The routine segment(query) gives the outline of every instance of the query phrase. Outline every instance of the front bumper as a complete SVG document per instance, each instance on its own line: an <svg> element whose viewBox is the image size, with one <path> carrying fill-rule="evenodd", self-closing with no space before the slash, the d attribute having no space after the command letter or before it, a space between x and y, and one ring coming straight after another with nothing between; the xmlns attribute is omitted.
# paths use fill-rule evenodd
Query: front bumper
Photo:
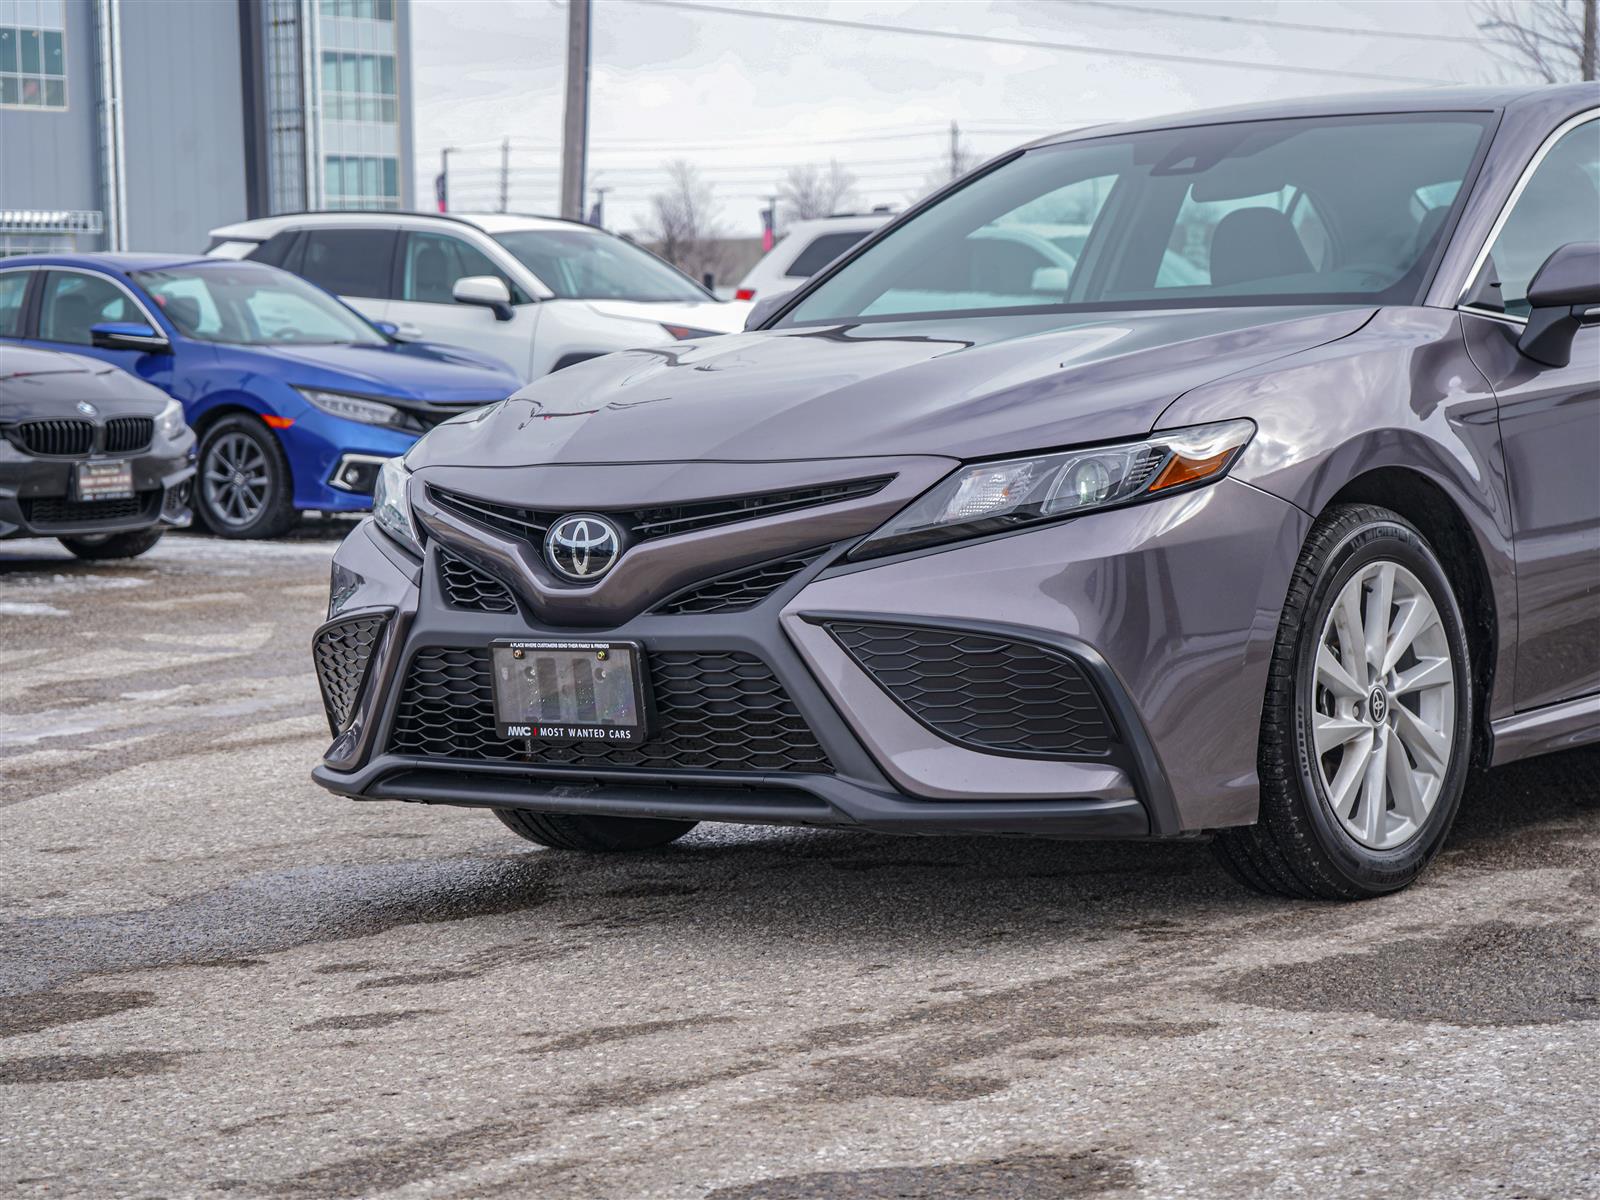
<svg viewBox="0 0 1600 1200"><path fill-rule="evenodd" d="M855 565L842 563L842 541L762 602L744 612L697 615L646 612L583 636L639 640L651 654L747 654L767 666L826 753L830 770L711 771L422 756L392 752L399 695L413 657L426 647L477 652L498 637L572 632L572 627L534 625L518 613L463 612L450 606L440 589L436 542L423 565L363 521L335 557L333 622L365 614L382 618L348 726L340 730L313 778L344 796L566 812L787 824L837 825L906 833L995 833L1078 838L1167 836L1251 821L1256 813L1255 749L1270 647L1307 520L1299 510L1242 483L1225 481L1201 492L936 552ZM1114 743L1103 753L1064 757L995 753L955 743L909 713L829 633L830 620L977 632L1049 649L1070 658L1091 682L1115 729Z"/></svg>
<svg viewBox="0 0 1600 1200"><path fill-rule="evenodd" d="M182 442L156 446L149 451L131 458L135 497L127 501L74 502L71 495L77 459L26 456L0 439L0 538L29 537L76 537L136 531L154 526L183 527L190 523L189 495L195 470L192 463L193 437L186 434Z"/></svg>

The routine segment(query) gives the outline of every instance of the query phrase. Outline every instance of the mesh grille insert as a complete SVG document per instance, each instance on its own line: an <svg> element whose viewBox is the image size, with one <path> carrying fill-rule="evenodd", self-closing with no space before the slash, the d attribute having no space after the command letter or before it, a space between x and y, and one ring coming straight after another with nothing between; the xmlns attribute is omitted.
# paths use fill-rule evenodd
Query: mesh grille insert
<svg viewBox="0 0 1600 1200"><path fill-rule="evenodd" d="M654 731L648 741L629 747L584 744L560 745L504 741L497 738L488 650L424 648L412 660L396 715L390 749L397 754L450 759L472 759L562 767L658 770L832 773L832 764L783 687L763 661L744 653L651 652L647 660L655 710Z"/></svg>
<svg viewBox="0 0 1600 1200"><path fill-rule="evenodd" d="M1115 736L1097 693L1077 661L1049 647L962 631L841 622L828 624L829 631L875 681L924 725L949 740L986 752L1053 757L1096 756L1106 754Z"/></svg>
<svg viewBox="0 0 1600 1200"><path fill-rule="evenodd" d="M507 586L495 577L452 554L441 549L438 559L438 568L441 590L447 602L453 607L465 610L495 613L515 613L518 606Z"/></svg>
<svg viewBox="0 0 1600 1200"><path fill-rule="evenodd" d="M372 653L387 619L381 615L353 617L325 627L315 636L313 657L330 723L335 735L347 728L353 718Z"/></svg>
<svg viewBox="0 0 1600 1200"><path fill-rule="evenodd" d="M161 493L151 490L129 498L110 500L76 501L59 498L37 498L21 501L24 515L29 524L41 530L70 530L75 527L98 528L143 517L154 517Z"/></svg>
<svg viewBox="0 0 1600 1200"><path fill-rule="evenodd" d="M758 604L791 580L824 553L820 551L757 565L726 574L682 590L661 603L654 611L666 614L697 614L733 612L746 610Z"/></svg>

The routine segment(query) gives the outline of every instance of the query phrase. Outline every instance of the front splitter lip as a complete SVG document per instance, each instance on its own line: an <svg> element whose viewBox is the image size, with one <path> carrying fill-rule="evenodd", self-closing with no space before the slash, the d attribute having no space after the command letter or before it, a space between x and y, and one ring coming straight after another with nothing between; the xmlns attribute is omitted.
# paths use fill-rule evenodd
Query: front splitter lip
<svg viewBox="0 0 1600 1200"><path fill-rule="evenodd" d="M920 800L868 787L838 776L782 773L651 774L646 772L568 771L381 754L359 770L346 773L321 765L312 771L313 781L338 795L365 800L399 800L459 806L523 809L544 812L763 824L835 826L902 834L986 834L1082 839L1135 839L1151 836L1149 817L1137 798L1092 796L1015 801Z"/></svg>

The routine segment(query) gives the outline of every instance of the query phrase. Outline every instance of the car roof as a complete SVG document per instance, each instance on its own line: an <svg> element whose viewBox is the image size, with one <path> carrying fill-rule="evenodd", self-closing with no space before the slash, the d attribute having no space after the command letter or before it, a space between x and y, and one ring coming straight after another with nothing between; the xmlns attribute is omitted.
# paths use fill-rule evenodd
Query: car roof
<svg viewBox="0 0 1600 1200"><path fill-rule="evenodd" d="M263 241L283 231L297 228L390 225L413 228L419 225L436 224L444 227L464 225L489 233L532 230L543 231L574 229L601 231L581 222L540 215L509 213L434 213L393 210L341 210L290 213L240 222L212 229L209 234L213 239Z"/></svg>
<svg viewBox="0 0 1600 1200"><path fill-rule="evenodd" d="M1026 149L1087 138L1223 123L1238 120L1264 120L1324 116L1348 116L1414 112L1469 111L1496 111L1523 104L1594 102L1600 98L1600 90L1592 82L1566 85L1512 85L1489 87L1443 87L1298 98L1225 107L1110 124L1093 125L1043 137L1027 144Z"/></svg>
<svg viewBox="0 0 1600 1200"><path fill-rule="evenodd" d="M191 254L86 252L21 255L0 259L0 266L7 267L29 266L76 266L97 268L119 272L160 269L189 265L211 265L216 261Z"/></svg>

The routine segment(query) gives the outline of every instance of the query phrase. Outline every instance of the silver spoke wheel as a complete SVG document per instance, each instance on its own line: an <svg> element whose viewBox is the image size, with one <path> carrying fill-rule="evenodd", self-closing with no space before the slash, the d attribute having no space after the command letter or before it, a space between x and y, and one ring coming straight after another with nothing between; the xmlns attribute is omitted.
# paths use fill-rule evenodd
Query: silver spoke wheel
<svg viewBox="0 0 1600 1200"><path fill-rule="evenodd" d="M271 484L267 459L258 444L244 433L226 433L210 448L202 473L202 483L211 511L228 524L238 528L247 525L260 515L267 501Z"/></svg>
<svg viewBox="0 0 1600 1200"><path fill-rule="evenodd" d="M1452 757L1456 710L1456 666L1438 609L1421 581L1401 564L1381 559L1363 566L1340 590L1321 629L1308 701L1314 758L1326 801L1345 832L1363 846L1377 850L1395 849L1417 835L1438 800Z"/></svg>

